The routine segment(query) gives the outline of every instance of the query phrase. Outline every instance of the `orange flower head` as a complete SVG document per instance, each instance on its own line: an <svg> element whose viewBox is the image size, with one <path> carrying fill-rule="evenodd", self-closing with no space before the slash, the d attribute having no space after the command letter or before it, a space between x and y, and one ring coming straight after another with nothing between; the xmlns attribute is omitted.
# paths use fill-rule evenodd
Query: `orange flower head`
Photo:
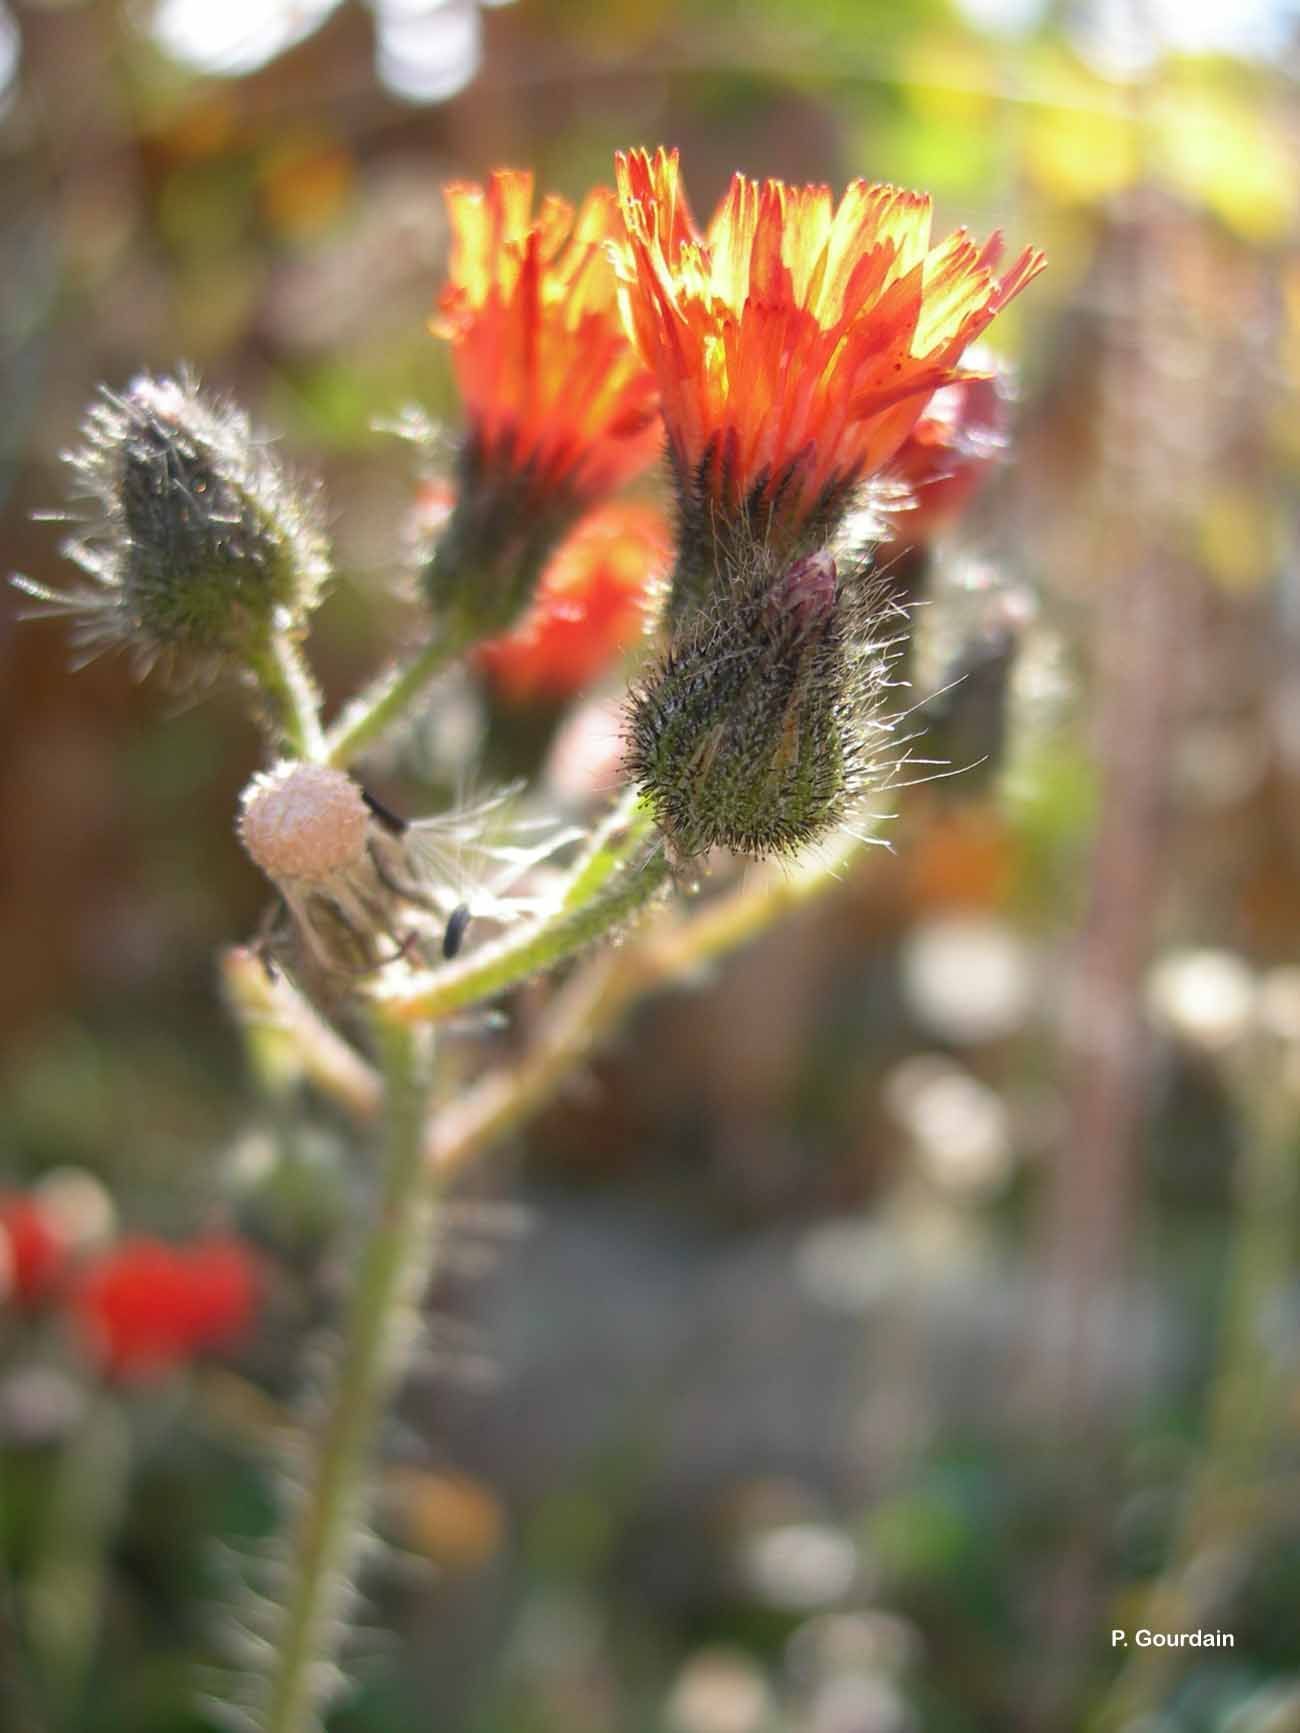
<svg viewBox="0 0 1300 1733"><path fill-rule="evenodd" d="M837 205L825 186L794 187L737 175L706 232L698 232L680 185L677 152L620 152L615 164L627 239L618 257L625 318L659 383L670 449L685 507L684 526L708 540L743 523L788 545L816 542L835 525L855 484L887 467L935 391L964 377L960 356L1006 304L1044 267L1043 254L1028 247L1005 275L996 272L1003 245L997 234L981 246L962 229L932 245L930 197L889 186L854 180Z"/></svg>
<svg viewBox="0 0 1300 1733"><path fill-rule="evenodd" d="M453 370L487 467L526 476L541 496L562 492L587 502L608 492L652 461L659 444L654 380L623 330L609 245L620 231L616 200L609 188L591 191L577 211L562 199L548 195L533 215L534 178L527 171L497 170L484 186L456 182L445 189L452 232L451 276L430 329L452 343Z"/></svg>
<svg viewBox="0 0 1300 1733"><path fill-rule="evenodd" d="M559 549L546 567L532 605L513 631L479 646L475 660L508 702L564 701L592 684L618 655L641 637L649 594L669 569L671 550L669 534L659 511L647 505L611 504L593 511Z"/></svg>
<svg viewBox="0 0 1300 1733"><path fill-rule="evenodd" d="M1007 394L1002 377L992 365L989 370L938 390L889 465L889 477L903 493L893 531L896 544L922 548L960 516L1006 447ZM976 357L966 358L974 366Z"/></svg>

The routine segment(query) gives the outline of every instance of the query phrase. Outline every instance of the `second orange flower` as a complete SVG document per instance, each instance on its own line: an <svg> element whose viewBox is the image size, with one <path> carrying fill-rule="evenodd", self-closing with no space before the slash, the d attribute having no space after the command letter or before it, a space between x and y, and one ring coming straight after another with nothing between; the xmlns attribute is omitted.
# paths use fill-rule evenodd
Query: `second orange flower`
<svg viewBox="0 0 1300 1733"><path fill-rule="evenodd" d="M888 465L937 389L963 378L962 354L1002 309L1044 266L1043 254L1029 247L999 276L1000 236L981 244L961 230L933 245L929 196L854 180L837 205L825 186L794 187L737 175L707 231L697 230L681 187L677 152L619 154L616 173L627 238L621 266L625 315L660 388L670 450L686 508L702 525L741 526L792 545L819 540L834 524L855 485Z"/></svg>

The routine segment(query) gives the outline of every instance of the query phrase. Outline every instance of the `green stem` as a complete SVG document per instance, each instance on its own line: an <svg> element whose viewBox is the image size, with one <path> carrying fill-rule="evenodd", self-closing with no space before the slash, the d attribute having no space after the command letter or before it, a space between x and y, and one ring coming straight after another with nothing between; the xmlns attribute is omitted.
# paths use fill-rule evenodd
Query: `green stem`
<svg viewBox="0 0 1300 1733"><path fill-rule="evenodd" d="M1281 1078L1283 1058L1259 1034L1234 1083L1248 1139L1239 1159L1236 1204L1215 1364L1208 1399L1201 1459L1192 1473L1170 1559L1148 1593L1141 1621L1150 1630L1176 1633L1214 1625L1217 1572L1196 1571L1199 1562L1250 1544L1241 1515L1266 1468L1266 1453L1285 1394L1262 1320L1291 1279L1293 1226L1300 1193L1300 1164L1296 1163L1296 1102ZM1187 1664L1185 1651L1152 1647L1133 1650L1092 1724L1099 1733L1131 1727L1158 1708L1179 1670Z"/></svg>
<svg viewBox="0 0 1300 1733"><path fill-rule="evenodd" d="M119 1526L126 1500L131 1456L127 1419L117 1395L106 1390L93 1402L68 1443L57 1471L48 1521L36 1569L25 1596L26 1625L37 1671L58 1724L73 1725L100 1635L105 1598L107 1559Z"/></svg>
<svg viewBox="0 0 1300 1733"><path fill-rule="evenodd" d="M325 760L335 767L344 768L402 717L435 677L451 663L465 646L455 636L443 636L432 640L405 665L389 671L351 703L329 731L325 743Z"/></svg>
<svg viewBox="0 0 1300 1733"><path fill-rule="evenodd" d="M324 757L325 743L319 715L319 695L296 640L275 632L268 640L263 653L250 660L250 668L268 704L273 721L290 755L318 761Z"/></svg>
<svg viewBox="0 0 1300 1733"><path fill-rule="evenodd" d="M766 931L779 917L830 891L865 850L860 840L846 837L832 856L790 871L769 867L690 917L666 917L645 927L620 948L607 948L573 975L551 1005L527 1050L512 1064L487 1073L432 1121L427 1131L427 1155L445 1181L544 1105L568 1074L614 1026L632 1003L661 987L689 982L704 968Z"/></svg>
<svg viewBox="0 0 1300 1733"><path fill-rule="evenodd" d="M29 1675L16 1596L8 1571L0 1563L0 1679L4 1685L4 1694L0 1698L0 1733L40 1733L45 1723L37 1710L33 1685Z"/></svg>
<svg viewBox="0 0 1300 1733"><path fill-rule="evenodd" d="M621 868L606 875L603 883L579 906L571 906L566 896L558 912L520 929L477 951L463 963L418 975L385 992L384 1001L393 1015L407 1022L439 1018L503 993L528 978L556 966L599 937L605 936L642 910L668 881L671 867L657 842L643 843L638 853L622 860Z"/></svg>
<svg viewBox="0 0 1300 1733"><path fill-rule="evenodd" d="M376 1032L387 1092L387 1135L383 1183L377 1211L362 1251L344 1328L341 1353L291 1539L288 1600L278 1638L263 1733L309 1733L320 1726L320 1712L337 1675L336 1652L352 1594L351 1581L365 1533L368 1469L376 1430L386 1402L402 1376L418 1327L418 1307L430 1264L433 1183L422 1151L431 1056L427 1034L379 1021Z"/></svg>
<svg viewBox="0 0 1300 1733"><path fill-rule="evenodd" d="M589 901L653 833L653 817L635 787L628 787L593 833L583 854L577 862L561 903L562 910L574 910Z"/></svg>

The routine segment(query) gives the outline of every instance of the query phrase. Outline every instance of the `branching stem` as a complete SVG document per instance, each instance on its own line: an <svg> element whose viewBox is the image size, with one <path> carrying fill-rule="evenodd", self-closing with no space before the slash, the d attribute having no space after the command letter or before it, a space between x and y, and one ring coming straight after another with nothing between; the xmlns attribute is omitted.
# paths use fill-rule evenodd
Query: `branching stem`
<svg viewBox="0 0 1300 1733"><path fill-rule="evenodd" d="M386 1008L395 1017L412 1023L435 1020L497 996L526 980L558 965L597 939L608 936L642 911L670 879L670 867L658 843L647 843L605 877L605 882L577 907L562 903L559 911L520 928L476 952L463 963L437 969L397 983L382 994Z"/></svg>

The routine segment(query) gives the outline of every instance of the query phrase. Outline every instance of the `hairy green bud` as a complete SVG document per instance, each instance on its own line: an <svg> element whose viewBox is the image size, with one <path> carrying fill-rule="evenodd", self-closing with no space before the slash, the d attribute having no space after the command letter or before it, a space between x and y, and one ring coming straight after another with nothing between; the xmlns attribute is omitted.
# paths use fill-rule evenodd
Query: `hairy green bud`
<svg viewBox="0 0 1300 1733"><path fill-rule="evenodd" d="M805 511L793 518L787 509L787 497L797 489L808 454L801 450L775 476L767 467L760 471L740 505L730 504L734 490L731 478L737 463L735 430L727 438L711 440L693 473L671 463L677 507L677 556L669 587L665 619L675 631L716 595L726 594L736 563L746 561L755 542L769 547L772 556L791 560L825 547L844 518L859 489L856 472L834 477Z"/></svg>
<svg viewBox="0 0 1300 1733"><path fill-rule="evenodd" d="M734 572L707 606L691 618L632 696L627 762L675 856L686 861L720 845L754 857L792 854L841 824L869 779L889 722L880 715L891 650L879 633L891 610L869 578L855 570L846 580L825 550L774 567L772 551L754 548L748 572Z"/></svg>
<svg viewBox="0 0 1300 1733"><path fill-rule="evenodd" d="M141 376L120 395L104 390L85 416L79 445L66 456L74 475L80 526L62 548L90 581L78 589L59 593L20 579L19 585L54 611L72 615L83 649L127 644L146 670L157 661L204 672L225 660L256 660L274 634L300 631L328 576L329 555L315 499L293 484L240 410L202 395L191 379Z"/></svg>

